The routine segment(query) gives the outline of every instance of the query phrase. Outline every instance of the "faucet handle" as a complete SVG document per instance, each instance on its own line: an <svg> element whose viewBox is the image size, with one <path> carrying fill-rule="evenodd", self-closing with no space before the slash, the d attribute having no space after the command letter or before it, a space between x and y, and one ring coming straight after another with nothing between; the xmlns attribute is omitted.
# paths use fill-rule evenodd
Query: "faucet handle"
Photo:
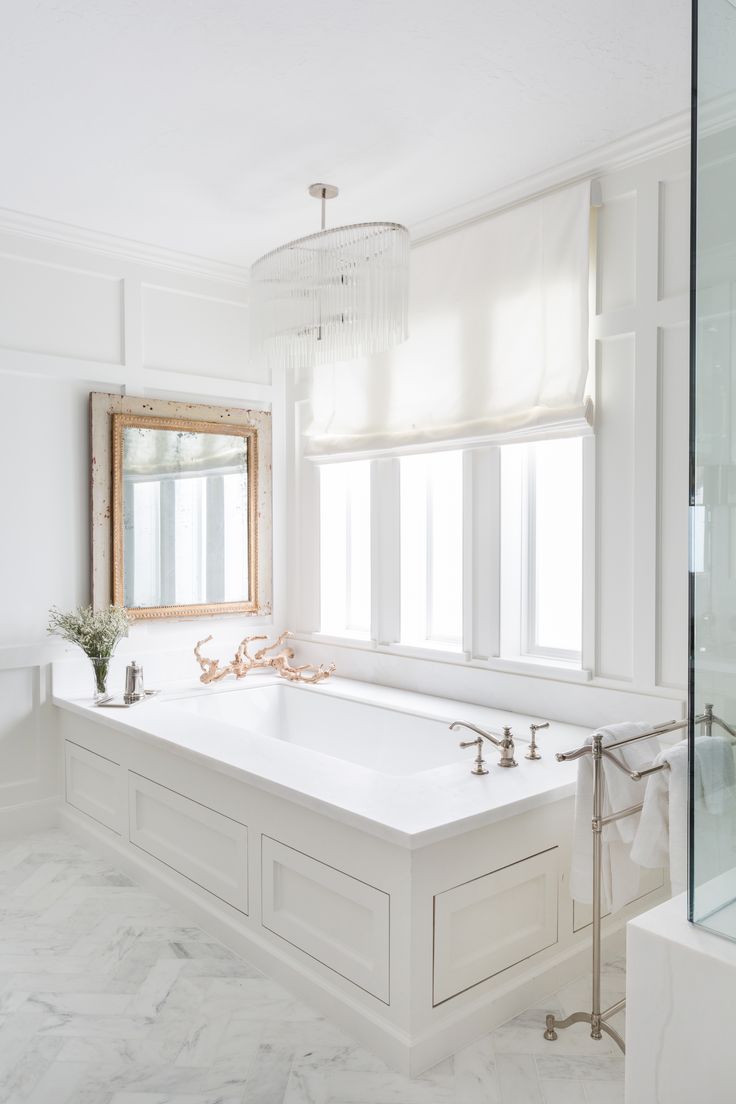
<svg viewBox="0 0 736 1104"><path fill-rule="evenodd" d="M458 746L462 749L472 747L476 747L476 755L473 766L470 773L477 775L484 775L489 773L486 764L482 757L483 738L479 735L476 739L465 741L461 741Z"/></svg>
<svg viewBox="0 0 736 1104"><path fill-rule="evenodd" d="M524 757L530 760L538 760L542 758L541 754L538 749L536 742L536 734L538 730L549 728L549 721L537 724L534 723L530 724L531 739L529 748Z"/></svg>

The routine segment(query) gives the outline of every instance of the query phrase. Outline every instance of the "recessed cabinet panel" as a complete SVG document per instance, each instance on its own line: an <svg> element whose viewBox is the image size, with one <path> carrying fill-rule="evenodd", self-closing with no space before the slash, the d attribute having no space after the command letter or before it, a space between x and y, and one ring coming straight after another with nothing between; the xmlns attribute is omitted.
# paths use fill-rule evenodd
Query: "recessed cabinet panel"
<svg viewBox="0 0 736 1104"><path fill-rule="evenodd" d="M122 833L125 817L125 793L120 765L69 741L65 741L65 798L67 803L118 834Z"/></svg>
<svg viewBox="0 0 736 1104"><path fill-rule="evenodd" d="M385 1003L389 1004L389 895L362 881L314 859L267 836L262 836L263 925L268 929Z"/></svg>
<svg viewBox="0 0 736 1104"><path fill-rule="evenodd" d="M248 885L247 826L137 774L129 772L130 841L190 880L246 914L248 910Z"/></svg>
<svg viewBox="0 0 736 1104"><path fill-rule="evenodd" d="M440 1004L557 942L558 870L558 851L556 847L436 895L434 901L434 1005Z"/></svg>

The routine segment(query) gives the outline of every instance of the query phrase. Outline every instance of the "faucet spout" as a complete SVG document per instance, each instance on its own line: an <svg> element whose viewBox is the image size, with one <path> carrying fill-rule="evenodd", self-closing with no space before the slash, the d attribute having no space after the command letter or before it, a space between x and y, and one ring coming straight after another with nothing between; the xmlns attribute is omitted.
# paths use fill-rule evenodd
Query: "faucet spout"
<svg viewBox="0 0 736 1104"><path fill-rule="evenodd" d="M501 747L502 741L490 733L469 722L459 721L455 721L449 725L450 730L454 730L458 728L465 728L474 732L478 735L488 740L498 747Z"/></svg>
<svg viewBox="0 0 736 1104"><path fill-rule="evenodd" d="M449 729L466 728L492 743L500 749L500 757L499 766L504 767L514 767L518 765L514 755L515 747L511 728L506 725L503 729L503 735L501 739L469 722L457 721L450 723Z"/></svg>

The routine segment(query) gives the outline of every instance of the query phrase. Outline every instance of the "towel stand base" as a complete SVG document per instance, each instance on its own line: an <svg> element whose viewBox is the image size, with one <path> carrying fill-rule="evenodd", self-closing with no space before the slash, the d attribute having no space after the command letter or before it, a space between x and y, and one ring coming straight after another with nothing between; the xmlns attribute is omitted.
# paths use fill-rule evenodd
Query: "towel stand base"
<svg viewBox="0 0 736 1104"><path fill-rule="evenodd" d="M544 1032L544 1038L549 1041L555 1041L558 1037L557 1031L564 1029L578 1023L588 1023L591 1027L591 1038L599 1040L606 1034L617 1044L623 1053L625 1053L625 1042L621 1035L604 1020L622 1010L625 1005L625 1000L621 1000L599 1015L583 1012L576 1012L559 1021L552 1013L546 1016L546 1028Z"/></svg>

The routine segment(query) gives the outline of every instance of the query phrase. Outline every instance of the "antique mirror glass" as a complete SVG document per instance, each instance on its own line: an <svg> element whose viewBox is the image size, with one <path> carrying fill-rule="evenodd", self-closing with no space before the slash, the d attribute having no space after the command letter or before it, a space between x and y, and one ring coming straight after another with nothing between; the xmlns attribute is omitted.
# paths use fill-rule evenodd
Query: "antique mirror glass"
<svg viewBox="0 0 736 1104"><path fill-rule="evenodd" d="M254 429L115 414L113 422L115 600L129 609L174 606L253 605L255 588L251 568L255 561L251 546L255 533L249 479L255 468Z"/></svg>
<svg viewBox="0 0 736 1104"><path fill-rule="evenodd" d="M172 400L93 393L90 397L92 548L92 602L99 607L112 601L126 608L133 619L203 616L224 613L269 614L271 598L271 413L265 411Z"/></svg>

